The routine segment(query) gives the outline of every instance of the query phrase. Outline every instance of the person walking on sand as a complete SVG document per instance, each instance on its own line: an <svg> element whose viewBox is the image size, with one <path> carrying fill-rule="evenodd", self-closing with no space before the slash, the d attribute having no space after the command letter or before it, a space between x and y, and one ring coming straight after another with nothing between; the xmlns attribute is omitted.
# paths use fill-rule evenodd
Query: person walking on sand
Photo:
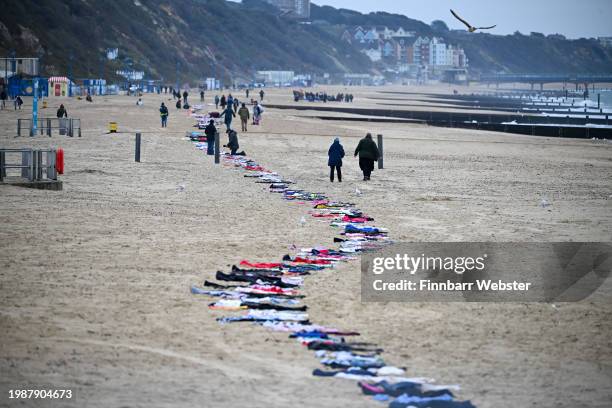
<svg viewBox="0 0 612 408"><path fill-rule="evenodd" d="M15 97L14 106L15 104L14 108L15 110L19 109L20 111L23 104L23 101L21 97L19 95Z"/></svg>
<svg viewBox="0 0 612 408"><path fill-rule="evenodd" d="M261 120L261 117L263 110L261 106L261 104L260 106L256 100L253 109L253 125L259 125Z"/></svg>
<svg viewBox="0 0 612 408"><path fill-rule="evenodd" d="M370 180L371 173L374 169L374 161L378 161L380 153L377 146L375 142L374 142L370 133L366 133L368 134L364 138L360 140L355 150L354 156L359 155L359 165L363 173L364 178L363 179L365 182Z"/></svg>
<svg viewBox="0 0 612 408"><path fill-rule="evenodd" d="M225 95L223 94L220 99L220 105L222 110L224 110L227 104Z"/></svg>
<svg viewBox="0 0 612 408"><path fill-rule="evenodd" d="M338 182L342 182L342 175L341 171L342 163L342 159L345 155L344 149L340 142L339 138L335 138L334 142L333 142L328 151L328 165L330 168L330 182L334 183L334 170L336 170L338 178Z"/></svg>
<svg viewBox="0 0 612 408"><path fill-rule="evenodd" d="M183 97L184 103L187 104L188 102L187 103L188 97L188 92L185 90L182 95Z"/></svg>
<svg viewBox="0 0 612 408"><path fill-rule="evenodd" d="M249 88L246 88L245 92L247 100L248 100L249 96Z"/></svg>
<svg viewBox="0 0 612 408"><path fill-rule="evenodd" d="M205 95L204 90L201 90L200 93L200 101L203 102L204 102L204 97Z"/></svg>
<svg viewBox="0 0 612 408"><path fill-rule="evenodd" d="M163 102L162 102L159 109L161 120L161 124L162 128L166 128L167 126L167 120L169 112L167 108Z"/></svg>
<svg viewBox="0 0 612 408"><path fill-rule="evenodd" d="M63 118L68 117L67 111L62 103L60 106L57 111L56 114L57 118Z"/></svg>
<svg viewBox="0 0 612 408"><path fill-rule="evenodd" d="M214 155L215 137L217 130L214 124L214 120L210 118L210 120L204 131L207 141L207 154L210 155Z"/></svg>
<svg viewBox="0 0 612 408"><path fill-rule="evenodd" d="M217 110L219 106L220 99L218 95L215 95L215 96L214 100L215 104Z"/></svg>
<svg viewBox="0 0 612 408"><path fill-rule="evenodd" d="M259 93L260 97L260 101L263 101L265 93L263 89L261 89Z"/></svg>
<svg viewBox="0 0 612 408"><path fill-rule="evenodd" d="M220 117L224 117L224 122L228 131L232 129L231 128L232 118L235 117L235 113L233 110L232 105L227 104L227 106L220 115Z"/></svg>
<svg viewBox="0 0 612 408"><path fill-rule="evenodd" d="M5 89L2 89L2 91L0 93L1 108L4 109L6 108L6 101L8 97Z"/></svg>
<svg viewBox="0 0 612 408"><path fill-rule="evenodd" d="M238 115L240 118L242 131L246 132L247 130L247 125L248 121L250 118L250 113L248 108L247 108L245 102L244 104L243 102L241 107L238 111Z"/></svg>

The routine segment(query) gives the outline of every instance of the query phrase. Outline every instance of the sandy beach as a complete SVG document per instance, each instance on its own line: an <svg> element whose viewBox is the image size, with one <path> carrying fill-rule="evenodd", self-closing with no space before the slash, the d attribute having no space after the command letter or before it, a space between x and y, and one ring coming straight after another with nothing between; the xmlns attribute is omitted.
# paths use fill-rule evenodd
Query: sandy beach
<svg viewBox="0 0 612 408"><path fill-rule="evenodd" d="M195 122L185 111L176 111L171 96L146 94L141 108L131 96L95 97L93 101L53 98L40 116L53 117L60 102L65 104L71 116L82 119L83 137L45 136L14 138L17 117L28 118L29 98L22 111L0 110L0 147L60 147L65 150L66 172L62 177L63 191L44 191L0 185L0 382L4 399L7 389L26 384L52 384L57 388L74 388L77 398L67 406L107 407L184 406L225 407L367 407L383 406L362 394L354 381L313 377L312 370L321 366L311 352L287 337L247 323L220 325L214 320L225 313L208 310L209 298L191 295L188 289L241 260L276 261L293 246L330 245L334 233L326 222L308 219L305 226L299 224L308 207L288 203L245 177L239 169L216 164L184 138ZM505 242L612 241L612 144L607 141L536 137L399 123L378 123L319 120L309 111L265 109L262 125L240 133L240 148L263 165L299 183L299 187L356 203L399 241L486 241ZM461 384L460 397L484 408L539 407L608 408L612 397L612 283L608 282L586 300L575 303L361 303L359 260L307 278L304 290L311 320L343 329L360 331L363 339L381 345L388 363L406 368L408 376L432 377L442 384ZM366 132L385 135L385 169L374 171L371 182L364 183L353 150ZM388 91L452 93L449 87L407 87L349 88L355 97L354 107L382 107ZM346 150L342 184L328 182L327 151L334 137L339 137ZM264 103L292 105L291 89L267 89ZM158 106L162 100L170 107L169 128L160 128ZM142 163L134 163L134 132L143 132ZM426 109L424 98L406 97L405 103ZM108 135L108 121L117 121L120 133ZM544 209L539 204L544 197L552 204ZM213 93L207 91L206 104L211 104ZM327 91L345 88L318 87Z"/></svg>

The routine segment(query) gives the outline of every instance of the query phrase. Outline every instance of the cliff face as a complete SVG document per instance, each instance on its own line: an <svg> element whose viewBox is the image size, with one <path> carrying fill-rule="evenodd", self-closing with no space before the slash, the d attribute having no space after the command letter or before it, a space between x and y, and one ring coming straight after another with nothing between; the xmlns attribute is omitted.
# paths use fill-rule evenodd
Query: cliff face
<svg viewBox="0 0 612 408"><path fill-rule="evenodd" d="M214 0L187 0L165 1L143 0L118 1L110 0L6 0L0 18L0 53L7 56L15 49L19 56L39 56L47 74L65 74L70 64L76 77L99 75L104 69L106 76L118 69L129 67L146 72L147 77L175 79L178 61L180 78L185 80L214 75L227 79L250 75L254 70L273 69L292 69L299 72L362 72L370 68L370 62L365 56L327 32L313 25L301 24L295 20L280 18L274 8L251 0L243 4ZM114 61L105 60L106 48L119 48L119 58Z"/></svg>
<svg viewBox="0 0 612 408"><path fill-rule="evenodd" d="M289 69L304 73L368 72L376 68L366 56L339 38L346 28L380 26L401 27L425 36L436 35L465 48L472 69L483 72L588 73L609 73L612 69L612 50L604 48L595 40L566 40L562 38L537 35L496 36L487 34L461 34L447 31L436 32L428 25L404 16L380 12L365 14L347 10L311 5L312 25L279 17L280 11L260 0L243 0L242 4L221 0L42 0L4 0L0 17L0 54L9 55L15 49L18 56L40 56L45 75L66 74L70 66L75 77L111 76L116 70L128 68L145 71L147 78L165 78L169 83L176 80L177 64L181 82L213 75L228 80L251 77L254 70ZM119 48L119 57L111 62L105 58L105 50L109 48Z"/></svg>

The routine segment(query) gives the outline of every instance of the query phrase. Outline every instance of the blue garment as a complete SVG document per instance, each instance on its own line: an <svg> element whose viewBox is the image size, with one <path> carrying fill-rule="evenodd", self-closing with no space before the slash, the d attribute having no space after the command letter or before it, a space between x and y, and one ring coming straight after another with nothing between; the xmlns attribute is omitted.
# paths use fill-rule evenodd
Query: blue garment
<svg viewBox="0 0 612 408"><path fill-rule="evenodd" d="M342 167L342 159L345 155L343 147L337 139L330 147L328 153L328 166L335 166Z"/></svg>
<svg viewBox="0 0 612 408"><path fill-rule="evenodd" d="M311 331L303 331L295 332L288 337L293 338L299 337L302 338L311 338L328 339L328 334L317 330L313 330Z"/></svg>
<svg viewBox="0 0 612 408"><path fill-rule="evenodd" d="M391 402L388 408L406 408L410 407L423 408L476 408L470 401L453 401L451 397L439 397L429 398L411 397L404 395Z"/></svg>
<svg viewBox="0 0 612 408"><path fill-rule="evenodd" d="M364 233L369 234L367 233L374 234L378 233L381 231L377 228L368 226L359 226L351 224L349 224L345 226L345 232L348 233Z"/></svg>
<svg viewBox="0 0 612 408"><path fill-rule="evenodd" d="M434 397L428 397L412 396L407 394L403 394L395 399L393 402L396 403L406 404L409 405L415 403L428 403L432 401L452 401L452 396L446 394Z"/></svg>

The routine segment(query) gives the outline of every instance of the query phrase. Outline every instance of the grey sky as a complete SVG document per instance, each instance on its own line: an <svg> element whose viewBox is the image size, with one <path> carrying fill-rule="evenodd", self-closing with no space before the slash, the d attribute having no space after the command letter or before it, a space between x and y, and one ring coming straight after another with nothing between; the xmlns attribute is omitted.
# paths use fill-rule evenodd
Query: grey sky
<svg viewBox="0 0 612 408"><path fill-rule="evenodd" d="M400 14L429 23L437 18L446 22L450 28L464 28L461 23L455 20L448 10L452 8L473 25L482 26L497 24L497 28L491 31L495 34L510 34L517 31L527 34L533 31L547 34L560 33L570 38L612 36L612 0L434 0L325 0L314 0L313 3L355 10L362 12L383 11Z"/></svg>

